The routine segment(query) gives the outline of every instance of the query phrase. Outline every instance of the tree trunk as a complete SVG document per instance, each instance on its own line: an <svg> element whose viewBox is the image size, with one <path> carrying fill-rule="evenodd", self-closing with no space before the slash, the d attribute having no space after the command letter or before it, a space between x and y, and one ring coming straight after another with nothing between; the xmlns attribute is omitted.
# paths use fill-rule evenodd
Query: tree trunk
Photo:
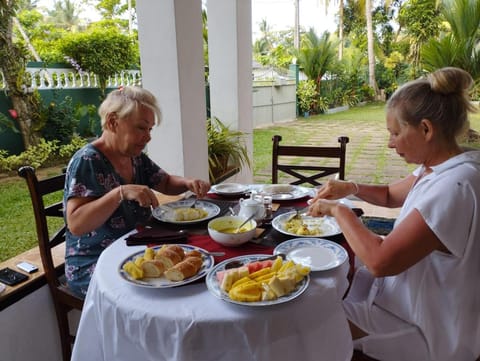
<svg viewBox="0 0 480 361"><path fill-rule="evenodd" d="M367 38L368 53L369 73L369 84L375 92L375 98L377 99L379 95L379 90L376 82L375 73L375 60L374 45L373 24L371 4L371 0L366 0L365 5L366 10Z"/></svg>
<svg viewBox="0 0 480 361"><path fill-rule="evenodd" d="M343 0L339 0L339 33L338 31L339 42L338 59L342 61L343 55L344 38L343 29L343 21L344 5Z"/></svg>
<svg viewBox="0 0 480 361"><path fill-rule="evenodd" d="M16 6L16 1L10 0L0 1L0 68L3 73L5 82L7 86L7 94L10 98L17 115L17 119L25 149L33 145L37 144L38 140L36 133L39 119L35 119L35 115L38 118L40 104L35 95L31 93L27 93L25 77L26 67L26 57L22 50L13 42L13 32L12 32Z"/></svg>

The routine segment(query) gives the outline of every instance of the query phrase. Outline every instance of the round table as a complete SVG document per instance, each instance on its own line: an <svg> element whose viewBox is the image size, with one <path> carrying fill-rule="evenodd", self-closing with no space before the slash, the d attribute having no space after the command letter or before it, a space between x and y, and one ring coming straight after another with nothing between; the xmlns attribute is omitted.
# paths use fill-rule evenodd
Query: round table
<svg viewBox="0 0 480 361"><path fill-rule="evenodd" d="M255 307L233 304L216 298L207 288L205 282L197 282L179 287L163 289L153 289L136 286L122 279L118 271L120 263L129 256L145 248L145 246L126 247L124 237L115 242L104 251L98 261L85 301L73 351L72 361L97 360L114 361L149 360L196 360L331 360L351 360L353 348L347 321L341 305L341 299L348 286L347 278L348 262L332 270L312 273L310 283L306 291L294 300L282 304Z"/></svg>

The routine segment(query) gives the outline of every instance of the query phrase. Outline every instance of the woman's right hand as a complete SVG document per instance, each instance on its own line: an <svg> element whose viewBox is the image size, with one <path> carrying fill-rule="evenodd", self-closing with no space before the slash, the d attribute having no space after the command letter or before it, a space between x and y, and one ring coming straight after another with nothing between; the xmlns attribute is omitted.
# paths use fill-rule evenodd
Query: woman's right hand
<svg viewBox="0 0 480 361"><path fill-rule="evenodd" d="M352 182L347 181L337 180L330 179L323 185L318 189L315 197L313 198L312 203L319 199L326 199L333 200L340 199L352 194L355 194L357 190L357 186Z"/></svg>
<svg viewBox="0 0 480 361"><path fill-rule="evenodd" d="M150 206L154 208L158 207L159 204L158 199L152 190L148 187L143 185L131 184L121 185L122 189L123 199L126 200L133 200L139 203L139 206L149 208Z"/></svg>

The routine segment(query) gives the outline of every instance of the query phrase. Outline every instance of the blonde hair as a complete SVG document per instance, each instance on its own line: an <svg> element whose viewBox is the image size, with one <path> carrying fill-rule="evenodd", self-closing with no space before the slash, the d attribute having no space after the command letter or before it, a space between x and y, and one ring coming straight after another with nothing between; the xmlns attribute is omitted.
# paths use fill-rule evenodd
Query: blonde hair
<svg viewBox="0 0 480 361"><path fill-rule="evenodd" d="M140 87L134 86L127 86L110 92L100 106L98 112L101 119L102 130L104 129L108 114L115 112L119 119L123 119L127 118L135 113L139 110L139 106L145 106L153 112L155 117L155 122L158 126L161 120L161 111L157 103L155 96L149 91Z"/></svg>
<svg viewBox="0 0 480 361"><path fill-rule="evenodd" d="M387 111L393 111L400 121L416 126L424 119L430 120L434 126L438 128L443 136L447 140L453 140L464 131L468 124L468 112L478 111L470 101L469 90L474 83L470 74L462 69L451 67L446 67L433 72L426 77L409 82L398 89L387 102Z"/></svg>

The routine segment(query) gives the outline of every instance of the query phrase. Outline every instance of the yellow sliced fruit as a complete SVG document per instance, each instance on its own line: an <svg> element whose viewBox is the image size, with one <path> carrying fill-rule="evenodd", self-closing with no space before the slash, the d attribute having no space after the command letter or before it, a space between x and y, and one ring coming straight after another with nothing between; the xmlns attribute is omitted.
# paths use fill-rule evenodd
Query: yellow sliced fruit
<svg viewBox="0 0 480 361"><path fill-rule="evenodd" d="M153 260L155 256L155 252L152 248L148 247L145 250L144 255L144 259L147 260Z"/></svg>
<svg viewBox="0 0 480 361"><path fill-rule="evenodd" d="M137 257L134 261L135 265L139 267L141 267L142 264L145 260L144 256L141 256Z"/></svg>
<svg viewBox="0 0 480 361"><path fill-rule="evenodd" d="M310 272L310 267L302 265L303 264L296 264L295 266L296 270L300 275L305 276L309 274Z"/></svg>
<svg viewBox="0 0 480 361"><path fill-rule="evenodd" d="M271 278L277 273L273 271L271 272L266 274L255 278L254 280L261 283L261 282L265 282Z"/></svg>
<svg viewBox="0 0 480 361"><path fill-rule="evenodd" d="M143 270L133 262L131 261L129 261L125 263L122 268L134 279L139 279L143 278Z"/></svg>
<svg viewBox="0 0 480 361"><path fill-rule="evenodd" d="M234 288L240 285L241 284L245 283L249 281L251 281L251 279L247 276L245 277L243 277L236 281L235 281L231 287L232 288Z"/></svg>
<svg viewBox="0 0 480 361"><path fill-rule="evenodd" d="M252 279L256 279L255 278L266 274L270 272L271 272L271 267L266 267L250 274L250 278Z"/></svg>
<svg viewBox="0 0 480 361"><path fill-rule="evenodd" d="M278 272L280 273L285 271L286 270L295 266L294 262L290 260L285 262L284 262L282 266L281 267Z"/></svg>
<svg viewBox="0 0 480 361"><path fill-rule="evenodd" d="M255 283L249 284L246 283L231 289L229 293L229 297L233 300L245 302L253 302L261 300L263 288L259 284Z"/></svg>
<svg viewBox="0 0 480 361"><path fill-rule="evenodd" d="M273 263L271 267L272 271L278 271L281 267L283 264L283 259L279 256L277 256L277 257Z"/></svg>

